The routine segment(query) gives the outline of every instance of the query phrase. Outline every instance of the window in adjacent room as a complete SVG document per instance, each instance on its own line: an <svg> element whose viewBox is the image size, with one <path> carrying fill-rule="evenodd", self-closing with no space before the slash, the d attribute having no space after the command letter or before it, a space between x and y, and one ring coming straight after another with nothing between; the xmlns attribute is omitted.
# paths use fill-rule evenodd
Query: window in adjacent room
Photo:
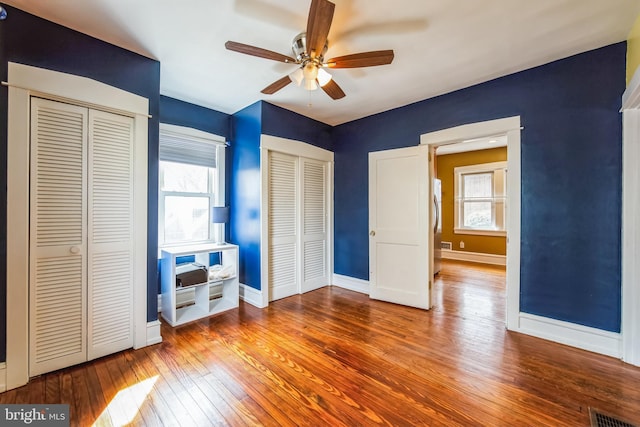
<svg viewBox="0 0 640 427"><path fill-rule="evenodd" d="M455 233L466 234L506 235L506 162L495 162L454 168L455 178L454 182L456 196L454 209Z"/></svg>
<svg viewBox="0 0 640 427"><path fill-rule="evenodd" d="M223 241L224 228L211 223L212 206L224 206L224 146L224 138L204 132L176 126L161 124L160 129L159 200L159 246L185 243Z"/></svg>

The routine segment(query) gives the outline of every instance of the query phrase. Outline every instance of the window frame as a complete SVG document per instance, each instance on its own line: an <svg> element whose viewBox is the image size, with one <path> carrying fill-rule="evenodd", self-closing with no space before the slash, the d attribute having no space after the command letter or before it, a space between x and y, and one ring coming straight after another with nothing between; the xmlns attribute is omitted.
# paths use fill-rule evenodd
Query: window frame
<svg viewBox="0 0 640 427"><path fill-rule="evenodd" d="M164 135L173 136L179 136L186 139L199 140L205 140L216 145L216 166L208 170L207 184L208 192L204 193L193 192L163 191L162 184L164 177L164 168L162 164L165 160L158 159L159 172L158 177L158 246L159 250L165 247L225 241L225 224L212 224L211 219L211 208L217 206L223 206L225 202L225 151L226 143L223 137L195 129L160 123L160 140ZM167 243L165 239L165 199L172 196L179 197L209 197L208 222L208 238L203 240L193 240ZM190 164L182 162L173 163Z"/></svg>
<svg viewBox="0 0 640 427"><path fill-rule="evenodd" d="M454 204L454 234L463 234L493 236L506 236L507 224L506 183L507 165L506 161L488 163L456 167L454 169L454 191L455 195ZM464 226L464 210L465 202L469 203L480 202L491 202L491 211L492 227L488 228L472 227L468 227ZM470 200L465 199L464 194L464 177L470 175L480 174L491 173L492 197L488 198L481 198Z"/></svg>

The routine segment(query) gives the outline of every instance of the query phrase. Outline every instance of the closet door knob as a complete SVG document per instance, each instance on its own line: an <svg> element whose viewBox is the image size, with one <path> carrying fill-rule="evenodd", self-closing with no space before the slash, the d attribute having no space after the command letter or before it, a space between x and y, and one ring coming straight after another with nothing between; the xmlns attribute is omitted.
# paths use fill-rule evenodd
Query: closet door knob
<svg viewBox="0 0 640 427"><path fill-rule="evenodd" d="M376 232L372 230L371 232L370 230L370 236L374 237L376 233L374 233Z"/></svg>
<svg viewBox="0 0 640 427"><path fill-rule="evenodd" d="M72 254L76 254L80 253L80 248L77 246L72 246L70 249L70 253Z"/></svg>

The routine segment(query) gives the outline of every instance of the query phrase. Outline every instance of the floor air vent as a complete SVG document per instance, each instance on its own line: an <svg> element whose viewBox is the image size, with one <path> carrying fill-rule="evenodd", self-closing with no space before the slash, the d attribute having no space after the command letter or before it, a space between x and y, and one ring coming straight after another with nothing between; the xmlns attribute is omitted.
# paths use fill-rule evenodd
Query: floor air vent
<svg viewBox="0 0 640 427"><path fill-rule="evenodd" d="M637 425L624 421L612 416L593 409L594 408L589 408L589 410L591 421L591 427L638 427Z"/></svg>
<svg viewBox="0 0 640 427"><path fill-rule="evenodd" d="M441 249L451 250L452 248L452 243L450 242L443 242L445 241L441 242Z"/></svg>

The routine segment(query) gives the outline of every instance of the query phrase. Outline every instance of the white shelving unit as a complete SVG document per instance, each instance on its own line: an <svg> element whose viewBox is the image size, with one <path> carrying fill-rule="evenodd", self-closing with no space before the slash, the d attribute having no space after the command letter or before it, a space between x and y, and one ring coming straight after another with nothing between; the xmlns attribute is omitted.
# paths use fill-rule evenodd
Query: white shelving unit
<svg viewBox="0 0 640 427"><path fill-rule="evenodd" d="M230 244L200 244L196 245L180 246L163 248L161 252L161 293L162 316L172 327L238 307L239 303L238 260L238 246ZM180 289L176 289L176 258L184 256L195 255L195 262L209 267L210 253L220 253L221 266L230 268L232 271L230 276L224 279L211 280L206 283L191 286ZM185 298L178 298L183 293L189 293L188 303L183 306L177 307L185 302ZM219 289L223 291L219 297Z"/></svg>

